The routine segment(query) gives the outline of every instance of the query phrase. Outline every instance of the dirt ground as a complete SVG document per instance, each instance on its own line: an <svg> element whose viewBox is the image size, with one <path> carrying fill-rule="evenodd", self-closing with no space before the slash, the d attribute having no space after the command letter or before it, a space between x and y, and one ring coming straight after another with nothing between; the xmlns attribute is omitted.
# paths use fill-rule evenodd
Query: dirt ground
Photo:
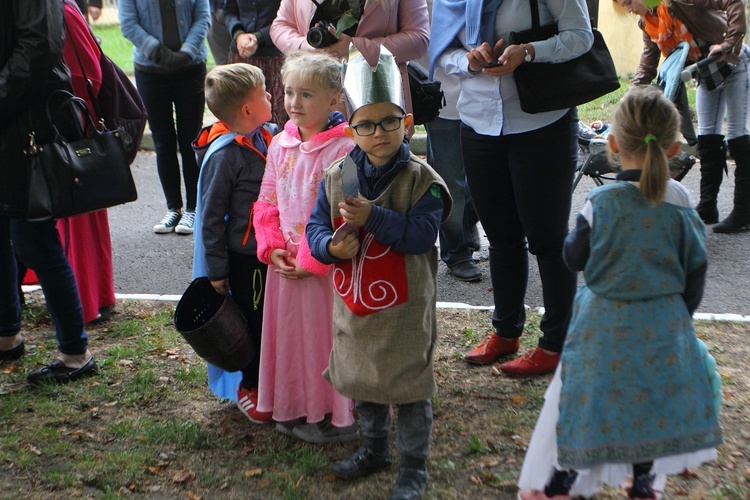
<svg viewBox="0 0 750 500"><path fill-rule="evenodd" d="M272 425L258 426L250 423L231 402L217 400L207 390L192 391L178 407L173 400L152 400L142 410L150 415L169 415L171 419L195 421L214 438L230 445L205 448L179 464L166 461L160 474L149 474L145 465L143 474L108 495L84 482L62 490L50 486L41 473L25 470L0 459L0 498L108 498L124 496L151 498L304 498L313 499L354 498L358 499L385 498L397 475L396 463L392 470L348 483L333 479L325 467L288 479L295 487L283 489L270 477L277 467L272 465L261 471L249 465L259 454L274 450L278 467L302 446L319 451L330 463L344 457L356 448L357 442L318 446L301 443L275 432ZM488 331L490 315L487 311L439 310L439 343L435 365L440 394L434 400L435 417L429 466L430 482L426 499L516 499L517 489L515 485L550 376L528 380L507 378L494 367L471 367L461 357ZM723 379L724 402L721 417L725 443L720 448L718 461L669 479L664 499L750 499L750 398L748 373L750 366L749 325L736 323L697 324L698 335L706 342L716 359ZM104 452L116 441L98 434L109 420L123 417L102 407L95 419L68 424L77 427ZM169 306L152 301L119 306L114 321L139 318ZM170 364L202 365L185 343L162 358L166 372ZM107 339L106 331L112 325L92 328L91 335L100 360L123 339ZM216 475L215 487L206 482L175 481L174 477L183 470L191 470L199 476ZM70 457L45 455L45 469L53 470ZM623 490L613 489L597 494L596 499L624 498ZM229 471L241 477L227 483L217 478ZM524 335L525 346L536 344L534 334ZM10 392L27 390L6 385L8 379L0 379ZM535 330L536 317L531 317L531 330ZM26 337L34 341L34 330Z"/></svg>

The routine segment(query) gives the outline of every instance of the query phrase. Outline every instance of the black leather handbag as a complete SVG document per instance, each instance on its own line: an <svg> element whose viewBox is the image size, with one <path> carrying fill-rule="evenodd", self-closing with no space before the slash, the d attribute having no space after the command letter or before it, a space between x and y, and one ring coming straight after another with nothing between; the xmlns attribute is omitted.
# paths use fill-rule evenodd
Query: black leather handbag
<svg viewBox="0 0 750 500"><path fill-rule="evenodd" d="M29 144L23 152L28 155L30 172L26 218L30 220L57 219L94 211L136 200L137 194L126 154L118 131L98 130L85 102L62 89L52 93L47 100L46 110L50 128L54 131L54 140L46 144L36 144L35 134L31 132ZM69 140L59 131L62 116L69 118L65 124L75 123L79 126L62 127L66 130L78 130L77 134L65 133L76 138Z"/></svg>
<svg viewBox="0 0 750 500"><path fill-rule="evenodd" d="M439 111L445 103L445 98L439 81L430 81L427 71L420 65L410 60L407 64L407 70L412 106L412 112L415 124L420 125L428 122L439 116Z"/></svg>
<svg viewBox="0 0 750 500"><path fill-rule="evenodd" d="M523 63L514 70L514 76L522 110L527 113L536 113L569 108L589 102L618 89L620 85L612 58L601 32L593 28L594 43L588 52L574 59L560 63ZM537 0L529 0L531 5L532 29L510 33L509 44L519 44L545 40L557 34L558 30L556 25L540 26L539 10Z"/></svg>

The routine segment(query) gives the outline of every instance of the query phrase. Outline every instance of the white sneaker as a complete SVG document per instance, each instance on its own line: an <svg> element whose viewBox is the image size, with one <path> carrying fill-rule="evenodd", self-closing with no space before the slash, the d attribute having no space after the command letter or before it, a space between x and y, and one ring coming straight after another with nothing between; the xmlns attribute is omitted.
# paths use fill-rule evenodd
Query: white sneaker
<svg viewBox="0 0 750 500"><path fill-rule="evenodd" d="M194 233L195 211L184 211L179 222L175 228L175 233L186 235Z"/></svg>
<svg viewBox="0 0 750 500"><path fill-rule="evenodd" d="M171 232L175 230L175 228L180 220L181 216L180 212L176 210L170 209L165 215L161 221L153 227L153 232L157 234L166 234Z"/></svg>

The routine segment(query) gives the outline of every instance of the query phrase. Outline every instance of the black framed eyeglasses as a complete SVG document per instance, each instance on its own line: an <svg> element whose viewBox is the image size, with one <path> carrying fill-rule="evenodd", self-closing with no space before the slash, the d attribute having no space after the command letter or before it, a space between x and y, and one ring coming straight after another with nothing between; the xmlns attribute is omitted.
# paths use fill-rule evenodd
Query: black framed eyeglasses
<svg viewBox="0 0 750 500"><path fill-rule="evenodd" d="M405 118L405 115L395 116L388 117L378 122L364 122L354 125L349 126L354 129L359 136L369 136L374 134L379 125L384 132L391 132L396 130L400 127L401 121Z"/></svg>

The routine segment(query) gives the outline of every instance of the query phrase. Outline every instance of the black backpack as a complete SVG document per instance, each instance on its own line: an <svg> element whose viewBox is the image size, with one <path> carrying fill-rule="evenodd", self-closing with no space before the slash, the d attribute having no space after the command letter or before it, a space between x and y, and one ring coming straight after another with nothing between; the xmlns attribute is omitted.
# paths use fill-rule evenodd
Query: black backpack
<svg viewBox="0 0 750 500"><path fill-rule="evenodd" d="M100 61L102 72L102 80L98 96L94 99L91 82L87 81L87 87L92 98L97 116L103 120L107 129L119 131L129 164L134 160L139 148L142 139L147 118L147 111L139 94L129 77L102 51Z"/></svg>

